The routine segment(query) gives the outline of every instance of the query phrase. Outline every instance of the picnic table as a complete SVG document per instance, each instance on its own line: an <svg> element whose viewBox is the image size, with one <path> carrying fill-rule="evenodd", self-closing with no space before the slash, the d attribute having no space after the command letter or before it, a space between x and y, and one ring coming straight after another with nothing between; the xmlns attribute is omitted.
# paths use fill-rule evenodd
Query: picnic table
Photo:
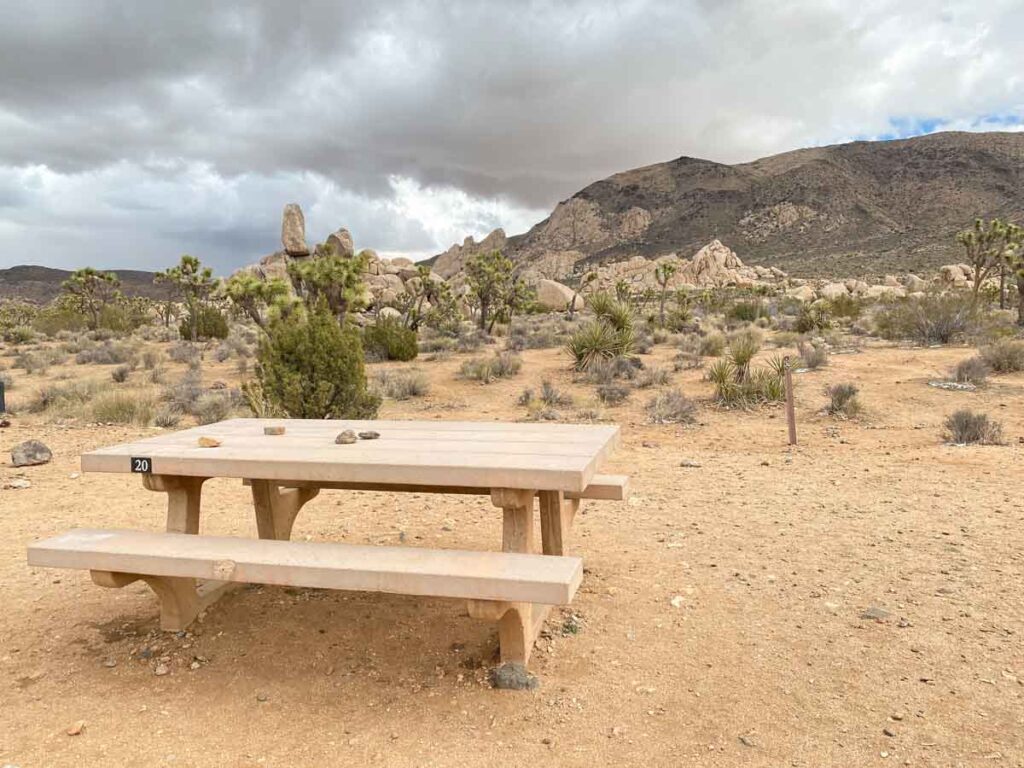
<svg viewBox="0 0 1024 768"><path fill-rule="evenodd" d="M627 495L627 478L596 472L619 440L618 426L594 425L403 421L235 419L90 451L81 457L83 472L139 473L144 488L167 495L166 532L78 529L28 546L29 565L87 569L98 586L121 587L143 579L160 598L162 629L181 630L228 590L244 582L368 591L466 599L470 615L498 623L501 663L527 664L535 640L552 606L570 603L582 578L582 560L565 554L566 537L582 499L621 500ZM502 552L289 541L294 522L302 507L324 490L483 494L501 511ZM240 478L251 490L259 539L199 535L203 482L217 477ZM336 444L335 439L344 429L369 435L350 444ZM541 548L536 552L534 499L539 500Z"/></svg>

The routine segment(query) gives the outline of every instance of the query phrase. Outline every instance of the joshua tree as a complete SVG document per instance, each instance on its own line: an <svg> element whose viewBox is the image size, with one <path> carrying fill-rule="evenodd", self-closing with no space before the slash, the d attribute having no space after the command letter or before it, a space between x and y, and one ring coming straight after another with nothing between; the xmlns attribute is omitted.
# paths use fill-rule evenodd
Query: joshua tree
<svg viewBox="0 0 1024 768"><path fill-rule="evenodd" d="M95 330L99 327L100 319L104 308L120 298L120 281L115 273L98 271L90 266L74 271L68 279L63 282L61 288L69 297L74 307L87 316L90 329Z"/></svg>
<svg viewBox="0 0 1024 768"><path fill-rule="evenodd" d="M1005 254L1012 242L1011 226L997 219L993 219L986 224L982 219L978 218L971 229L960 232L957 236L958 242L964 247L967 259L974 271L972 290L972 306L977 306L982 285L998 269L1003 280L1005 275L1006 259ZM1000 288L1000 301L1002 307L1002 282Z"/></svg>
<svg viewBox="0 0 1024 768"><path fill-rule="evenodd" d="M198 340L201 311L216 286L216 281L213 277L211 268L202 266L198 258L188 255L183 255L179 264L160 273L155 278L155 282L165 282L171 284L185 305L188 314L192 343Z"/></svg>
<svg viewBox="0 0 1024 768"><path fill-rule="evenodd" d="M677 270L677 266L670 262L666 261L657 265L654 272L655 278L661 290L659 300L659 326L663 328L665 325L665 305L668 289L668 285Z"/></svg>
<svg viewBox="0 0 1024 768"><path fill-rule="evenodd" d="M512 261L496 250L489 253L480 253L470 259L465 268L470 289L479 307L479 327L483 330L488 330L493 327L492 311L498 310L503 296L507 293L512 276Z"/></svg>
<svg viewBox="0 0 1024 768"><path fill-rule="evenodd" d="M250 272L239 272L231 277L224 286L224 294L240 311L253 320L260 329L266 330L269 321L268 310L288 297L289 293L288 285L279 277L264 281Z"/></svg>

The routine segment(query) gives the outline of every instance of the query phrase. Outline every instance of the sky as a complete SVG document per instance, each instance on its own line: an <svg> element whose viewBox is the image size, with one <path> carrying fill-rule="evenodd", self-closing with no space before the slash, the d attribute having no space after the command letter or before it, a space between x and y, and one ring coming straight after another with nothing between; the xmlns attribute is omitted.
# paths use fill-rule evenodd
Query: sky
<svg viewBox="0 0 1024 768"><path fill-rule="evenodd" d="M559 200L612 173L685 155L732 164L799 147L863 139L891 139L943 130L1021 130L1024 126L1024 0L941 2L897 0L643 0L615 2L404 2L176 0L172 3L0 0L0 268L26 263L63 267L162 269L190 252L223 274L279 249L281 209L290 201L303 206L310 244L345 226L358 246L390 255L430 256L471 234L479 239L498 225L515 235L545 217Z"/></svg>

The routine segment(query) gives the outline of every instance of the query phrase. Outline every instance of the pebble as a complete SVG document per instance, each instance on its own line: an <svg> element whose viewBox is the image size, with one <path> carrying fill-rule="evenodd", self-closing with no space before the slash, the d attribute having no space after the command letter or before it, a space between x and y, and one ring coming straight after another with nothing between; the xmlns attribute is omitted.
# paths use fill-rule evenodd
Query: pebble
<svg viewBox="0 0 1024 768"><path fill-rule="evenodd" d="M267 702L269 698L268 694L259 691L256 695L256 700L259 702Z"/></svg>
<svg viewBox="0 0 1024 768"><path fill-rule="evenodd" d="M699 462L687 459L681 461L679 466L685 468L699 468L702 466Z"/></svg>
<svg viewBox="0 0 1024 768"><path fill-rule="evenodd" d="M886 736L890 737L894 737L897 735L896 734L892 729L888 728L884 728L882 733Z"/></svg>
<svg viewBox="0 0 1024 768"><path fill-rule="evenodd" d="M158 663L154 669L154 675L158 676L162 676L167 675L170 671L168 666L164 663Z"/></svg>
<svg viewBox="0 0 1024 768"><path fill-rule="evenodd" d="M30 488L32 484L28 479L22 478L14 478L5 482L3 487L6 489L25 489Z"/></svg>
<svg viewBox="0 0 1024 768"><path fill-rule="evenodd" d="M345 430L337 435L335 442L337 444L354 444L357 440L357 436L353 430Z"/></svg>
<svg viewBox="0 0 1024 768"><path fill-rule="evenodd" d="M489 678L492 685L495 689L518 690L531 690L537 688L539 684L538 679L529 673L523 665L513 662L500 665L490 671Z"/></svg>
<svg viewBox="0 0 1024 768"><path fill-rule="evenodd" d="M365 440L372 440L380 438L380 433L376 431L370 430L358 432L358 437Z"/></svg>
<svg viewBox="0 0 1024 768"><path fill-rule="evenodd" d="M213 448L218 447L223 443L218 439L206 436L198 437L198 443L199 447L208 448Z"/></svg>
<svg viewBox="0 0 1024 768"><path fill-rule="evenodd" d="M76 736L82 734L86 727L85 721L79 720L73 724L68 728L66 732L68 736Z"/></svg>
<svg viewBox="0 0 1024 768"><path fill-rule="evenodd" d="M873 620L878 622L882 622L886 620L891 616L890 612L882 608L875 606L871 606L865 610L860 614L860 618L866 620Z"/></svg>
<svg viewBox="0 0 1024 768"><path fill-rule="evenodd" d="M200 662L196 660L195 660L190 663L190 669L193 670L198 670L201 666Z"/></svg>
<svg viewBox="0 0 1024 768"><path fill-rule="evenodd" d="M117 666L117 661L113 659L107 659L102 662L104 667L109 668L113 668Z"/></svg>
<svg viewBox="0 0 1024 768"><path fill-rule="evenodd" d="M681 608L684 603L684 599L681 595L677 595L672 597L670 601L670 605L674 608Z"/></svg>
<svg viewBox="0 0 1024 768"><path fill-rule="evenodd" d="M286 428L283 426L265 426L264 429L264 434L270 436L277 436L285 434Z"/></svg>

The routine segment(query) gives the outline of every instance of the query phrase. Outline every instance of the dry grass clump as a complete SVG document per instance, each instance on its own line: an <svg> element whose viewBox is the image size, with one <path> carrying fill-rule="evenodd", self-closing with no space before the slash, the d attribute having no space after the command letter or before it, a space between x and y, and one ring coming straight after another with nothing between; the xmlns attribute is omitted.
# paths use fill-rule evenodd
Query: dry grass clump
<svg viewBox="0 0 1024 768"><path fill-rule="evenodd" d="M962 383L968 383L980 386L984 384L991 370L985 360L978 356L974 356L958 362L953 371L953 377L955 381Z"/></svg>
<svg viewBox="0 0 1024 768"><path fill-rule="evenodd" d="M127 381L132 370L129 365L120 365L111 372L111 379L116 383L123 383Z"/></svg>
<svg viewBox="0 0 1024 768"><path fill-rule="evenodd" d="M155 410L155 404L152 398L147 395L117 391L113 391L102 394L93 401L91 407L92 418L95 422L118 424L136 424L144 426L152 422Z"/></svg>
<svg viewBox="0 0 1024 768"><path fill-rule="evenodd" d="M201 360L201 354L198 347L189 343L183 342L179 342L170 348L168 352L168 356L172 361L186 364L190 366L197 365Z"/></svg>
<svg viewBox="0 0 1024 768"><path fill-rule="evenodd" d="M170 403L183 413L191 412L195 404L204 391L201 382L201 376L200 371L189 369L177 383L165 388L162 394L162 399Z"/></svg>
<svg viewBox="0 0 1024 768"><path fill-rule="evenodd" d="M829 402L826 407L826 413L843 418L854 418L862 412L862 406L858 398L859 390L857 386L851 383L842 383L828 387L825 392L829 397Z"/></svg>
<svg viewBox="0 0 1024 768"><path fill-rule="evenodd" d="M1007 339L1002 339L980 350L980 357L995 373L1010 373L1024 371L1024 341Z"/></svg>
<svg viewBox="0 0 1024 768"><path fill-rule="evenodd" d="M520 371L522 364L521 357L510 352L501 352L490 358L473 358L464 362L460 368L459 373L460 377L479 381L485 384L490 383L497 379L513 377Z"/></svg>
<svg viewBox="0 0 1024 768"><path fill-rule="evenodd" d="M726 337L721 332L713 331L700 338L696 353L703 357L719 357L724 353L726 345Z"/></svg>
<svg viewBox="0 0 1024 768"><path fill-rule="evenodd" d="M641 362L635 358L616 357L611 359L599 360L591 364L583 375L583 380L589 383L604 385L610 384L618 380L634 380L642 366Z"/></svg>
<svg viewBox="0 0 1024 768"><path fill-rule="evenodd" d="M66 417L77 417L82 415L90 401L94 398L98 390L96 383L86 381L77 381L61 385L52 384L44 386L27 402L26 409L31 413L50 413L54 415Z"/></svg>
<svg viewBox="0 0 1024 768"><path fill-rule="evenodd" d="M167 428L173 428L178 426L184 414L177 406L172 403L162 403L156 410L154 416L154 425L158 427Z"/></svg>
<svg viewBox="0 0 1024 768"><path fill-rule="evenodd" d="M430 390L429 378L422 372L415 370L401 371L381 370L376 373L373 387L381 396L401 401L416 397L426 396Z"/></svg>
<svg viewBox="0 0 1024 768"><path fill-rule="evenodd" d="M632 390L629 385L622 383L609 383L598 385L596 389L599 400L604 404L613 407L621 404L627 400Z"/></svg>
<svg viewBox="0 0 1024 768"><path fill-rule="evenodd" d="M650 423L658 424L691 423L695 422L696 404L677 389L670 389L658 393L648 402L646 409Z"/></svg>
<svg viewBox="0 0 1024 768"><path fill-rule="evenodd" d="M960 445L993 445L1002 443L1002 427L1000 423L990 419L986 414L972 411L965 409L961 409L950 415L945 421L945 439L952 443Z"/></svg>
<svg viewBox="0 0 1024 768"><path fill-rule="evenodd" d="M668 371L663 368L645 368L637 377L636 384L637 388L648 388L667 385L670 381L670 375Z"/></svg>
<svg viewBox="0 0 1024 768"><path fill-rule="evenodd" d="M93 347L83 349L75 356L76 364L118 365L131 362L136 354L131 346L125 343L119 343L106 340L103 344Z"/></svg>
<svg viewBox="0 0 1024 768"><path fill-rule="evenodd" d="M562 392L548 380L544 380L537 394L532 388L525 388L517 400L519 405L530 406L538 402L549 408L562 407L571 405L573 401L572 396Z"/></svg>

